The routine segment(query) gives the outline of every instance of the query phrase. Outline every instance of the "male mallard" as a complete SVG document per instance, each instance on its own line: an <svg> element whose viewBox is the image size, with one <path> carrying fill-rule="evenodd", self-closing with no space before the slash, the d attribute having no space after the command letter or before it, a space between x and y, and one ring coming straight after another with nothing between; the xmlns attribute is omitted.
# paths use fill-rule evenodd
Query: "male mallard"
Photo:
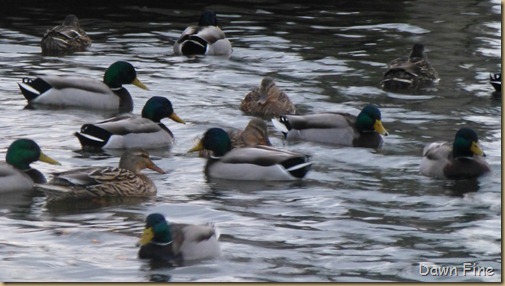
<svg viewBox="0 0 505 286"><path fill-rule="evenodd" d="M279 120L273 118L272 121L275 127L282 131L287 141L308 141L335 145L360 147L377 148L382 145L383 140L380 134L387 136L388 132L383 126L381 120L381 111L374 105L368 103L361 111L357 117L347 113L325 113L306 115L288 115L280 116Z"/></svg>
<svg viewBox="0 0 505 286"><path fill-rule="evenodd" d="M91 39L80 26L78 18L74 15L71 14L66 16L64 22L60 25L54 27L46 32L43 37L40 44L44 55L59 55L84 50L91 45Z"/></svg>
<svg viewBox="0 0 505 286"><path fill-rule="evenodd" d="M195 260L219 257L221 254L218 238L220 237L212 225L198 225L174 223L168 223L163 215L158 213L154 213L147 216L145 228L141 238L137 245L141 245L138 254L139 258L144 259L164 260L168 261L173 260L180 262L190 260Z"/></svg>
<svg viewBox="0 0 505 286"><path fill-rule="evenodd" d="M198 26L190 26L185 29L174 45L173 50L176 55L184 55L188 56L201 55L230 55L232 52L231 42L226 38L225 34L218 26L217 17L215 12L210 10L202 13L199 21Z"/></svg>
<svg viewBox="0 0 505 286"><path fill-rule="evenodd" d="M185 122L177 116L173 109L171 102L167 98L158 96L152 96L145 104L142 110L141 117L131 114L124 114L93 124L84 124L81 128L81 132L73 133L79 140L83 148L88 149L99 149L103 148L118 149L126 149L136 147L141 147L146 149L166 147L172 145L174 141L174 137L172 133L160 120L164 118L170 118L175 121L184 124Z"/></svg>
<svg viewBox="0 0 505 286"><path fill-rule="evenodd" d="M262 145L271 146L271 142L269 141L267 127L266 123L262 119L256 118L252 118L244 130L231 130L227 131L229 137L230 137L232 148L253 147L258 145ZM212 151L203 149L199 153L200 157L209 157Z"/></svg>
<svg viewBox="0 0 505 286"><path fill-rule="evenodd" d="M261 82L260 86L255 88L248 93L242 101L240 106L240 110L247 114L255 116L264 116L262 117L278 116L282 114L294 114L296 110L295 107L287 95L277 87L272 77L264 77Z"/></svg>
<svg viewBox="0 0 505 286"><path fill-rule="evenodd" d="M424 50L424 45L420 44L415 44L412 49L408 57L400 57L390 62L387 70L383 76L382 87L387 90L401 90L416 89L430 84L439 80L437 72L431 65Z"/></svg>
<svg viewBox="0 0 505 286"><path fill-rule="evenodd" d="M501 94L501 73L496 73L498 74L490 75L490 83L494 88L496 92L500 92Z"/></svg>
<svg viewBox="0 0 505 286"><path fill-rule="evenodd" d="M236 180L280 181L300 179L306 175L312 164L309 160L309 156L293 152L277 149L267 146L259 145L255 147L248 147L232 149L231 141L227 133L222 128L212 128L207 130L200 142L189 151L198 151L203 149L212 150L212 155L207 160L204 172L206 176L213 178Z"/></svg>
<svg viewBox="0 0 505 286"><path fill-rule="evenodd" d="M33 187L34 183L45 183L46 180L43 174L39 171L31 167L30 164L36 161L40 161L57 165L61 164L43 153L37 143L29 139L16 139L9 147L6 154L6 161L1 163L0 164L0 193L9 192L17 192L31 190Z"/></svg>
<svg viewBox="0 0 505 286"><path fill-rule="evenodd" d="M489 165L483 158L485 155L478 143L478 137L475 131L469 128L461 128L456 133L454 141L451 146L449 142L435 142L426 145L423 150L423 156L420 167L421 174L432 177L454 179L468 179L478 177L490 171Z"/></svg>
<svg viewBox="0 0 505 286"><path fill-rule="evenodd" d="M71 198L77 199L101 197L148 197L156 194L157 190L156 186L148 177L141 173L142 169L148 168L162 174L166 173L151 161L147 152L140 148L132 148L124 152L119 161L119 167L91 167L72 170L53 174L52 180L46 184L37 184L36 187L44 191L49 200L55 200Z"/></svg>
<svg viewBox="0 0 505 286"><path fill-rule="evenodd" d="M23 94L30 104L39 104L59 106L76 107L87 108L95 110L109 110L118 109L122 112L129 112L133 110L133 102L130 93L121 84L132 84L144 89L148 89L144 84L137 79L135 69L130 63L123 61L117 61L110 66L106 71L102 82L92 79L80 77L40 76L34 79L23 78L23 82L18 84Z"/></svg>

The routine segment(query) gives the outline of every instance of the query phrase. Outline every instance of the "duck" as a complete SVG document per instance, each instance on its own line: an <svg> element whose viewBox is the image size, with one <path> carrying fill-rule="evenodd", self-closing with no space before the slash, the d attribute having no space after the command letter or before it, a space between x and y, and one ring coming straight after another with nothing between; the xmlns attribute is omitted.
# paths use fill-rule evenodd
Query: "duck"
<svg viewBox="0 0 505 286"><path fill-rule="evenodd" d="M262 79L260 86L255 88L248 93L241 102L240 106L240 110L249 115L264 117L278 116L284 114L293 114L296 112L296 108L287 95L277 87L273 78L268 76Z"/></svg>
<svg viewBox="0 0 505 286"><path fill-rule="evenodd" d="M377 148L381 147L383 143L383 139L381 135L387 136L389 134L382 124L381 113L378 107L372 104L365 105L357 116L341 112L331 112L303 115L283 115L277 118L272 118L272 122L275 127L282 132L286 141L290 142L307 141L331 145L372 148Z"/></svg>
<svg viewBox="0 0 505 286"><path fill-rule="evenodd" d="M132 84L147 91L148 89L137 77L135 68L129 62L123 61L117 61L109 66L104 75L103 82L96 80L83 77L73 76L66 77L60 76L39 76L35 78L24 78L18 85L22 93L27 100L29 105L46 105L62 107L72 107L96 110L117 110L121 112L131 112L133 109L133 101L131 96L127 89L122 86L124 84Z"/></svg>
<svg viewBox="0 0 505 286"><path fill-rule="evenodd" d="M47 184L36 184L35 187L45 193L48 201L55 201L67 199L82 199L108 197L136 197L141 198L154 196L157 192L156 185L145 175L140 171L147 168L162 174L166 173L151 160L147 151L141 148L132 148L125 151L121 156L118 167L86 167L53 174L52 178Z"/></svg>
<svg viewBox="0 0 505 286"><path fill-rule="evenodd" d="M188 152L198 151L205 149L212 151L212 155L208 158L205 166L204 173L208 178L251 181L291 181L301 179L308 173L313 162L310 161L310 156L304 154L278 149L270 146L258 145L253 147L233 148L228 133L221 128L210 128L205 133L202 139L192 148Z"/></svg>
<svg viewBox="0 0 505 286"><path fill-rule="evenodd" d="M130 113L123 114L109 119L92 124L90 123L82 125L80 132L73 133L78 139L82 147L87 150L112 149L127 149L135 147L140 147L146 149L169 147L174 143L174 136L170 129L160 122L162 118L169 118L179 123L185 124L185 121L180 118L174 111L170 100L164 97L158 96L153 96L145 103L140 116L134 115Z"/></svg>
<svg viewBox="0 0 505 286"><path fill-rule="evenodd" d="M500 93L501 95L501 73L498 73L490 75L490 83L494 88L496 93Z"/></svg>
<svg viewBox="0 0 505 286"><path fill-rule="evenodd" d="M181 263L185 261L206 259L219 257L221 253L219 242L219 234L213 225L202 225L168 222L163 214L157 213L150 213L145 220L145 227L142 235L136 246L140 246L138 253L139 259L147 259L169 261L174 261Z"/></svg>
<svg viewBox="0 0 505 286"><path fill-rule="evenodd" d="M262 119L256 118L252 118L247 125L244 130L233 129L231 130L226 130L231 141L232 147L233 148L251 147L255 146L260 145L272 146L268 136L268 128L266 123ZM203 149L199 151L199 156L207 158L211 155L211 151Z"/></svg>
<svg viewBox="0 0 505 286"><path fill-rule="evenodd" d="M70 14L65 17L65 19L62 24L54 27L46 31L40 43L43 55L59 55L86 50L92 43L91 39L81 27L77 16Z"/></svg>
<svg viewBox="0 0 505 286"><path fill-rule="evenodd" d="M211 10L207 10L202 13L197 26L189 26L184 30L178 40L174 43L173 50L175 55L183 55L191 57L197 55L203 56L208 55L222 55L229 56L232 52L232 47L230 42L226 37L224 32L219 28L217 19L216 12Z"/></svg>
<svg viewBox="0 0 505 286"><path fill-rule="evenodd" d="M395 59L389 63L386 71L383 75L382 85L383 89L392 91L405 90L415 90L439 81L439 77L437 71L432 66L429 61L423 44L418 43L414 44L408 57L402 57Z"/></svg>
<svg viewBox="0 0 505 286"><path fill-rule="evenodd" d="M421 174L430 177L450 179L474 179L491 171L489 165L484 158L485 154L479 145L477 133L472 128L464 127L459 129L456 133L452 144L446 141L440 142L433 142L426 145L423 149L423 157L421 161L420 168Z"/></svg>
<svg viewBox="0 0 505 286"><path fill-rule="evenodd" d="M0 163L0 193L17 192L23 192L32 190L34 183L45 183L47 178L38 170L31 167L30 164L34 162L39 161L55 165L61 165L59 162L53 159L42 152L40 146L34 141L30 139L22 138L12 142L8 148L5 161Z"/></svg>

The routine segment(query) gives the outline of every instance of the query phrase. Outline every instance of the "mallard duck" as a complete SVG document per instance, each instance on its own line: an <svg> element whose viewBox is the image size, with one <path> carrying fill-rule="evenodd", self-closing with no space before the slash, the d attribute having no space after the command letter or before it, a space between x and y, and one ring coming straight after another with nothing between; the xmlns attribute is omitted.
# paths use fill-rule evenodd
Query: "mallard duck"
<svg viewBox="0 0 505 286"><path fill-rule="evenodd" d="M80 26L78 18L75 15L71 14L66 16L64 22L60 25L54 27L45 33L41 41L42 54L46 55L59 55L84 50L91 45L91 39Z"/></svg>
<svg viewBox="0 0 505 286"><path fill-rule="evenodd" d="M305 115L284 115L279 117L279 119L273 118L272 122L276 128L283 132L285 138L288 142L303 141L308 141L332 145L377 148L381 146L383 142L381 135L387 136L388 132L383 126L381 119L381 111L374 105L368 103L357 116L346 113L324 113Z"/></svg>
<svg viewBox="0 0 505 286"><path fill-rule="evenodd" d="M294 114L296 110L295 107L287 95L277 87L272 77L264 77L261 82L260 86L255 88L248 93L242 101L240 106L240 110L249 115L266 117L277 116L284 114Z"/></svg>
<svg viewBox="0 0 505 286"><path fill-rule="evenodd" d="M207 160L204 172L207 177L234 180L282 181L301 179L306 175L312 164L309 160L309 156L293 152L282 150L267 146L260 145L253 147L248 147L232 149L231 141L227 133L222 128L212 128L207 130L202 139L196 146L189 150L189 152L198 151L204 149L211 150L212 154Z"/></svg>
<svg viewBox="0 0 505 286"><path fill-rule="evenodd" d="M144 259L162 260L169 261L174 260L178 262L219 257L221 253L218 240L219 236L213 225L200 225L173 223L169 223L162 214L154 213L147 216L145 228L141 238L137 244L140 248L138 254L139 258Z"/></svg>
<svg viewBox="0 0 505 286"><path fill-rule="evenodd" d="M24 78L22 82L18 84L24 96L28 101L29 104L38 104L59 106L87 108L95 110L111 110L118 109L122 112L131 112L133 109L133 102L130 93L121 85L126 84L132 84L144 89L148 89L144 84L137 79L135 68L130 63L123 61L117 61L111 65L106 71L102 82L92 79L81 77L41 76L34 79Z"/></svg>
<svg viewBox="0 0 505 286"><path fill-rule="evenodd" d="M9 147L6 154L6 161L1 163L0 164L0 193L25 191L30 190L33 188L34 183L45 183L47 178L39 171L31 167L30 164L36 161L40 161L55 165L59 165L60 163L44 154L37 143L30 139L16 139Z"/></svg>
<svg viewBox="0 0 505 286"><path fill-rule="evenodd" d="M252 118L244 130L227 130L228 136L230 137L232 148L253 147L258 145L262 145L271 146L271 143L268 137L268 128L265 122L258 118ZM212 154L210 150L202 149L199 153L200 157L208 157Z"/></svg>
<svg viewBox="0 0 505 286"><path fill-rule="evenodd" d="M197 26L190 26L185 29L174 45L173 50L176 55L184 55L188 56L201 55L230 55L232 52L232 47L230 42L226 37L224 32L219 28L216 13L210 10L202 13Z"/></svg>
<svg viewBox="0 0 505 286"><path fill-rule="evenodd" d="M490 83L494 88L496 92L500 92L501 94L501 73L496 73L498 74L490 75Z"/></svg>
<svg viewBox="0 0 505 286"><path fill-rule="evenodd" d="M420 44L415 44L412 49L408 57L400 57L390 62L388 67L383 76L382 87L387 90L414 90L433 83L439 80L437 71L432 67L424 50L424 45Z"/></svg>
<svg viewBox="0 0 505 286"><path fill-rule="evenodd" d="M148 168L162 174L166 173L162 169L152 162L147 152L141 148L133 148L125 151L121 157L119 163L119 167L92 167L82 168L54 174L50 182L46 184L36 184L36 187L44 192L47 196L49 201L65 199L75 199L105 197L147 197L155 195L157 191L155 184L146 176L140 172L143 169Z"/></svg>
<svg viewBox="0 0 505 286"><path fill-rule="evenodd" d="M454 179L469 179L478 177L490 171L489 165L483 158L485 155L478 143L478 137L475 131L469 128L462 128L457 131L452 147L449 142L435 142L426 145L423 150L423 156L420 167L421 174L432 177Z"/></svg>
<svg viewBox="0 0 505 286"><path fill-rule="evenodd" d="M159 121L164 118L169 118L177 122L185 124L185 122L177 116L173 109L171 102L167 98L158 96L152 96L145 104L142 110L141 117L134 115L130 113L121 115L93 124L85 124L81 127L81 131L73 134L79 139L83 149L126 149L136 147L141 147L146 149L167 147L172 145L174 141L174 137L171 131L164 124Z"/></svg>

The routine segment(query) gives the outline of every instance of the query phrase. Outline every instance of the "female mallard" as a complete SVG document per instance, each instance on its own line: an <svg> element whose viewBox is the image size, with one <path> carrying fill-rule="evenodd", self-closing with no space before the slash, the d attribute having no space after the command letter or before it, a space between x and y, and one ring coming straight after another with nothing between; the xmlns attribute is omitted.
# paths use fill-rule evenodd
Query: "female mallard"
<svg viewBox="0 0 505 286"><path fill-rule="evenodd" d="M143 107L141 117L131 114L125 114L103 121L93 124L85 124L81 127L81 131L74 134L79 140L84 149L126 149L135 147L139 147L147 149L167 147L172 145L174 141L174 137L171 131L164 124L159 121L164 118L169 118L180 123L185 123L173 110L172 104L166 97L154 96L149 99Z"/></svg>
<svg viewBox="0 0 505 286"><path fill-rule="evenodd" d="M29 139L17 139L9 147L6 154L6 161L1 163L0 164L0 193L11 192L17 192L31 190L33 187L34 183L45 183L46 180L43 174L39 171L31 167L30 164L36 161L40 161L52 164L59 165L60 163L44 154L41 150L37 143Z"/></svg>
<svg viewBox="0 0 505 286"><path fill-rule="evenodd" d="M271 119L275 127L282 131L287 141L308 141L332 145L377 148L382 145L383 140L380 134L386 136L389 134L382 124L380 110L374 105L368 103L361 111L357 117L347 113L324 113L308 115L288 115L280 116L279 120L275 119Z"/></svg>
<svg viewBox="0 0 505 286"><path fill-rule="evenodd" d="M71 14L66 16L64 22L60 25L54 27L46 32L43 37L40 44L44 55L59 55L84 50L91 45L91 39L80 26L78 18L74 15Z"/></svg>
<svg viewBox="0 0 505 286"><path fill-rule="evenodd" d="M230 55L232 52L231 42L226 38L225 34L218 26L217 17L215 12L210 10L202 13L199 21L198 26L190 26L185 29L174 45L173 50L176 55L194 56L195 55Z"/></svg>
<svg viewBox="0 0 505 286"><path fill-rule="evenodd" d="M437 72L431 65L424 50L424 45L420 44L415 44L412 49L408 57L400 57L390 62L387 70L383 76L382 87L387 90L413 90L433 83L439 80Z"/></svg>
<svg viewBox="0 0 505 286"><path fill-rule="evenodd" d="M145 228L138 244L140 247L138 254L139 258L144 259L162 260L169 261L174 260L179 263L183 261L204 259L217 257L221 255L220 247L218 240L219 236L215 229L212 225L198 225L174 223L168 223L163 215L158 213L154 213L147 216Z"/></svg>
<svg viewBox="0 0 505 286"><path fill-rule="evenodd" d="M204 135L201 141L189 151L191 152L206 149L212 151L212 155L207 160L204 172L207 177L234 180L282 181L301 179L306 175L312 164L309 160L309 156L293 152L277 149L267 146L259 145L255 147L248 147L232 149L231 141L227 133L222 128L210 128Z"/></svg>
<svg viewBox="0 0 505 286"><path fill-rule="evenodd" d="M18 84L23 94L30 104L38 104L58 106L87 108L95 110L109 110L118 109L122 112L131 112L133 109L133 102L130 93L121 85L126 84L132 84L147 90L147 87L137 79L135 68L130 63L123 61L117 61L110 66L106 71L102 82L92 79L80 77L40 76L34 79L23 78L23 82Z"/></svg>
<svg viewBox="0 0 505 286"><path fill-rule="evenodd" d="M469 128L460 128L456 134L451 148L450 142L435 142L426 145L423 150L423 156L420 167L421 174L432 177L454 179L469 179L478 177L490 171L489 165L483 158L485 155L478 143L478 137L475 131Z"/></svg>
<svg viewBox="0 0 505 286"><path fill-rule="evenodd" d="M296 110L294 105L286 94L277 87L272 77L264 77L261 82L260 86L255 88L248 93L242 101L240 106L240 110L249 115L265 117L278 116L282 114L294 114Z"/></svg>
<svg viewBox="0 0 505 286"><path fill-rule="evenodd" d="M271 146L268 136L267 126L265 122L258 118L252 118L244 130L231 130L227 131L229 137L230 137L232 148L253 147L258 145L262 145ZM208 158L211 154L211 151L203 149L199 151L199 156Z"/></svg>
<svg viewBox="0 0 505 286"><path fill-rule="evenodd" d="M71 198L75 199L103 197L147 197L155 195L157 191L155 184L146 176L140 172L143 169L148 168L162 174L166 173L151 161L147 152L140 148L132 148L124 152L119 161L119 167L92 167L84 168L53 174L52 180L46 184L37 184L36 187L44 191L49 200L57 200Z"/></svg>

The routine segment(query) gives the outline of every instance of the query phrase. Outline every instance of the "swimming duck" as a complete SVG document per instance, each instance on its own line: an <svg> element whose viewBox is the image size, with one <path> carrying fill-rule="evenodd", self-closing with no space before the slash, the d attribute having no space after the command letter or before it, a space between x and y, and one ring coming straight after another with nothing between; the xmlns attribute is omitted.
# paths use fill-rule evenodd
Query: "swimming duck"
<svg viewBox="0 0 505 286"><path fill-rule="evenodd" d="M232 149L231 141L227 133L222 128L212 128L207 130L204 136L196 146L189 150L189 152L198 151L204 149L211 150L212 154L207 160L204 172L206 176L213 178L236 180L282 181L301 179L306 175L312 164L309 160L309 156L302 154L278 149L268 146L259 145L254 147L248 147Z"/></svg>
<svg viewBox="0 0 505 286"><path fill-rule="evenodd" d="M197 26L190 26L185 29L174 45L173 50L176 55L184 55L188 56L201 55L230 55L232 52L232 47L230 42L226 37L224 32L219 28L216 13L210 10L202 13Z"/></svg>
<svg viewBox="0 0 505 286"><path fill-rule="evenodd" d="M80 26L78 18L75 15L71 14L66 16L64 22L60 25L54 27L46 32L43 37L40 44L44 55L59 55L84 50L91 45L91 39Z"/></svg>
<svg viewBox="0 0 505 286"><path fill-rule="evenodd" d="M356 116L346 113L334 112L336 113L325 113L305 115L284 115L279 117L279 119L273 118L272 122L276 128L283 132L285 138L288 142L303 141L308 141L332 145L377 148L381 146L383 142L381 135L387 136L388 132L383 126L381 119L381 112L375 105L369 104L364 106L360 113Z"/></svg>
<svg viewBox="0 0 505 286"><path fill-rule="evenodd" d="M282 114L294 114L296 110L294 105L286 94L277 87L272 77L264 77L261 82L259 87L255 88L248 93L242 101L240 106L240 110L249 115L265 117L278 116Z"/></svg>
<svg viewBox="0 0 505 286"><path fill-rule="evenodd" d="M253 147L253 146L262 145L271 146L271 142L269 140L267 130L268 128L265 122L261 119L257 118L252 118L244 130L228 130L227 132L232 144L232 148ZM199 151L199 156L208 158L211 154L210 150L203 149Z"/></svg>
<svg viewBox="0 0 505 286"><path fill-rule="evenodd" d="M143 169L148 168L162 174L166 173L150 160L148 152L140 148L133 148L125 151L121 157L119 163L119 167L92 167L82 168L54 174L50 182L46 184L36 184L36 187L44 192L49 200L74 199L105 197L147 197L155 195L157 191L155 184L146 176L140 172Z"/></svg>
<svg viewBox="0 0 505 286"><path fill-rule="evenodd" d="M138 80L135 69L130 63L123 61L117 61L111 65L106 71L102 82L92 79L81 77L41 76L34 79L24 78L22 82L18 84L24 96L28 101L29 104L38 104L58 106L86 108L96 110L110 110L119 109L120 112L131 112L133 109L133 102L130 93L121 85L126 84L132 84L144 89L148 89L143 83Z"/></svg>
<svg viewBox="0 0 505 286"><path fill-rule="evenodd" d="M494 88L496 92L500 92L501 94L501 73L496 73L498 74L490 75L490 83Z"/></svg>
<svg viewBox="0 0 505 286"><path fill-rule="evenodd" d="M388 67L383 76L382 87L387 90L410 90L417 89L435 82L439 80L437 71L432 67L424 50L424 45L415 43L408 57L400 57L390 62Z"/></svg>
<svg viewBox="0 0 505 286"><path fill-rule="evenodd" d="M435 142L426 145L423 150L423 157L421 161L420 170L421 174L432 177L454 179L469 179L478 177L490 171L489 165L482 156L486 156L478 144L478 137L475 131L470 128L465 127L458 130L452 145L448 142Z"/></svg>
<svg viewBox="0 0 505 286"><path fill-rule="evenodd" d="M164 124L159 121L164 118L169 118L177 122L186 124L173 110L170 100L164 97L156 96L152 96L145 104L142 110L141 117L134 115L130 113L121 115L93 124L85 124L81 127L81 131L73 134L79 139L83 149L126 149L135 147L139 147L147 149L167 147L172 145L174 141L174 135Z"/></svg>
<svg viewBox="0 0 505 286"><path fill-rule="evenodd" d="M141 238L137 244L140 248L137 256L142 259L165 260L174 260L178 262L219 257L221 253L218 240L219 236L213 225L199 225L175 223L169 223L162 214L157 213L153 213L147 216L145 227Z"/></svg>
<svg viewBox="0 0 505 286"><path fill-rule="evenodd" d="M60 165L60 163L44 154L37 143L30 139L16 139L9 147L6 154L6 161L0 163L0 193L13 192L27 191L33 188L34 183L45 183L47 178L39 171L31 167L30 164L36 161L40 161L56 165Z"/></svg>

